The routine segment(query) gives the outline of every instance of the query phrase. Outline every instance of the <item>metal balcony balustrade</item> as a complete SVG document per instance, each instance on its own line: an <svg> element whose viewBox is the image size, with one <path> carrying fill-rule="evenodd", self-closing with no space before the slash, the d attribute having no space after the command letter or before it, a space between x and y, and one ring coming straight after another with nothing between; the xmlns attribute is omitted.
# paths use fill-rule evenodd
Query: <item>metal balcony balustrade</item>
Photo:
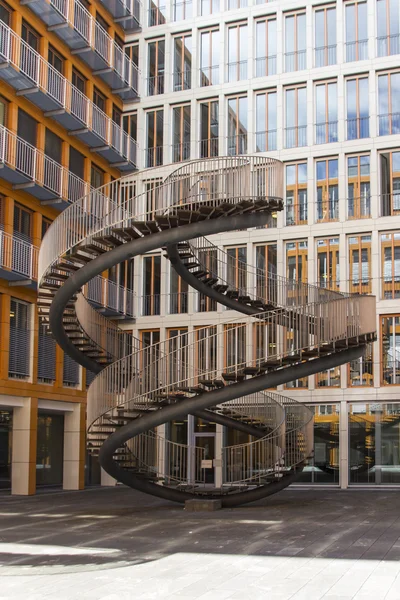
<svg viewBox="0 0 400 600"><path fill-rule="evenodd" d="M100 0L113 17L115 22L120 24L120 25L127 33L131 33L140 28L140 21L142 6L141 2L138 0Z"/></svg>
<svg viewBox="0 0 400 600"><path fill-rule="evenodd" d="M369 137L369 116L363 116L365 117L352 118L346 120L347 136L347 140L361 139Z"/></svg>
<svg viewBox="0 0 400 600"><path fill-rule="evenodd" d="M277 59L276 55L269 55L271 56L260 57L256 57L255 62L256 70L255 77L259 77L275 75L277 72Z"/></svg>
<svg viewBox="0 0 400 600"><path fill-rule="evenodd" d="M135 295L134 291L116 283L102 276L97 276L85 285L84 294L87 300L96 308L106 316L119 316L123 315L130 318L134 318L135 299Z"/></svg>
<svg viewBox="0 0 400 600"><path fill-rule="evenodd" d="M180 162L185 161L190 159L190 150L191 145L190 141L186 141L180 142L172 145L172 162Z"/></svg>
<svg viewBox="0 0 400 600"><path fill-rule="evenodd" d="M383 114L378 115L378 136L388 135L392 135L400 133L400 114L398 111L397 113Z"/></svg>
<svg viewBox="0 0 400 600"><path fill-rule="evenodd" d="M380 217L392 216L396 216L400 215L400 190L392 193L381 194L380 199Z"/></svg>
<svg viewBox="0 0 400 600"><path fill-rule="evenodd" d="M345 58L346 62L350 62L364 60L368 59L368 39L361 40L345 42Z"/></svg>
<svg viewBox="0 0 400 600"><path fill-rule="evenodd" d="M78 136L93 149L100 154L113 165L123 171L131 171L136 167L137 159L137 144L126 132L101 110L87 97L5 24L0 21L0 78L16 89L18 95L25 95L33 103L41 108L47 116L57 121L71 133Z"/></svg>
<svg viewBox="0 0 400 600"><path fill-rule="evenodd" d="M173 79L173 91L181 91L191 89L191 80L192 78L191 73L192 73L191 69L186 69L183 71L178 69L174 72Z"/></svg>
<svg viewBox="0 0 400 600"><path fill-rule="evenodd" d="M37 281L38 271L38 266L39 248L16 234L10 234L0 229L0 276L4 279L15 282L20 282L24 285Z"/></svg>
<svg viewBox="0 0 400 600"><path fill-rule="evenodd" d="M215 157L219 155L219 137L212 137L214 138L203 139L199 141L200 149L200 158L208 158Z"/></svg>
<svg viewBox="0 0 400 600"><path fill-rule="evenodd" d="M333 45L317 47L315 49L315 67L317 68L336 64L337 60L336 53L337 45L333 43Z"/></svg>
<svg viewBox="0 0 400 600"><path fill-rule="evenodd" d="M301 50L299 51L290 52L284 54L285 62L285 73L301 70L305 70L307 67L307 61L306 50Z"/></svg>
<svg viewBox="0 0 400 600"><path fill-rule="evenodd" d="M317 200L316 206L317 210L316 219L318 223L326 222L339 221L339 201L337 197L333 199Z"/></svg>
<svg viewBox="0 0 400 600"><path fill-rule="evenodd" d="M315 124L315 133L316 137L315 144L332 143L338 141L338 121L336 120L325 122Z"/></svg>
<svg viewBox="0 0 400 600"><path fill-rule="evenodd" d="M220 82L220 69L219 65L215 65L211 66L205 66L200 68L200 86L205 87L213 85L218 85Z"/></svg>
<svg viewBox="0 0 400 600"><path fill-rule="evenodd" d="M400 54L400 33L390 35L382 36L377 37L377 53L378 57L392 56L393 55Z"/></svg>
<svg viewBox="0 0 400 600"><path fill-rule="evenodd" d="M248 63L247 58L246 60L227 63L227 67L226 78L227 82L233 82L248 79Z"/></svg>
<svg viewBox="0 0 400 600"><path fill-rule="evenodd" d="M129 58L124 51L79 1L70 2L70 0L22 0L22 4L26 5L46 23L50 31L54 31L71 49L73 54L77 55L112 88L113 93L120 95L125 100L138 98L138 68Z"/></svg>
<svg viewBox="0 0 400 600"><path fill-rule="evenodd" d="M153 76L147 78L147 95L150 96L162 94L164 93L165 75L164 73L160 73L160 74Z"/></svg>
<svg viewBox="0 0 400 600"><path fill-rule="evenodd" d="M307 200L301 202L289 203L287 198L286 200L286 218L285 222L286 226L290 226L307 224L308 218L308 207Z"/></svg>
<svg viewBox="0 0 400 600"><path fill-rule="evenodd" d="M72 173L67 169L21 138L4 127L0 125L0 172L3 179L13 184L14 189L26 189L45 204L53 204L60 209L77 200L93 189L89 184Z"/></svg>
<svg viewBox="0 0 400 600"><path fill-rule="evenodd" d="M290 127L285 127L285 143L284 147L287 149L298 147L302 147L307 145L307 127L305 124L304 126Z"/></svg>
<svg viewBox="0 0 400 600"><path fill-rule="evenodd" d="M256 152L272 151L277 149L277 129L271 129L267 131L256 131Z"/></svg>
<svg viewBox="0 0 400 600"><path fill-rule="evenodd" d="M348 219L354 219L371 218L371 195L364 196L355 198L347 198Z"/></svg>

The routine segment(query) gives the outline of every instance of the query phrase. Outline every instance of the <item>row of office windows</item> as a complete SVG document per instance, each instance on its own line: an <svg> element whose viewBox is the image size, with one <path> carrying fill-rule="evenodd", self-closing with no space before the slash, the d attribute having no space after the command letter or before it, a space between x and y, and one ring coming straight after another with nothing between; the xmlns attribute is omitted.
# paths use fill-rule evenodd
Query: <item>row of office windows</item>
<svg viewBox="0 0 400 600"><path fill-rule="evenodd" d="M334 65L337 61L337 36L336 25L337 21L335 4L322 7L314 7L314 54L313 65L307 64L307 33L306 12L302 10L282 14L283 24L279 22L274 14L263 17L258 17L249 25L246 20L226 25L225 55L221 53L221 33L218 26L199 30L200 80L192 79L192 56L195 52L190 31L178 35L173 38L174 72L173 91L178 91L195 86L207 86L221 83L221 69L225 66L224 81L230 82L248 79L249 37L254 37L254 62L253 76L260 77L276 75L279 67L278 54L278 31L284 30L282 72L291 72ZM368 53L368 34L367 1L345 3L344 62L351 62L372 58ZM376 56L381 57L400 54L400 20L397 0L377 0L377 39ZM148 95L163 93L166 67L165 52L165 38L148 41L147 53L148 67Z"/></svg>
<svg viewBox="0 0 400 600"><path fill-rule="evenodd" d="M190 103L171 106L171 134L167 137L164 132L164 108L146 110L146 167L158 166L170 160L178 162L192 158L192 154L204 158L226 154L230 155L245 154L252 148L256 152L274 151L282 147L288 149L315 144L323 144L341 141L338 105L338 84L336 80L314 82L314 90L305 84L290 85L279 91L275 88L256 92L250 99L244 94L226 97L224 109L226 113L225 122L226 140L221 139L220 102L217 98L200 101L195 109L197 114L192 115L193 108ZM345 121L344 136L346 140L370 138L369 85L367 75L350 76L345 81ZM400 134L400 100L397 91L400 87L400 71L378 74L378 110L377 123L372 130L379 136ZM313 94L314 131L312 139L309 131L307 99ZM249 135L249 110L254 103L255 129L254 138ZM278 131L278 106L283 106L283 132ZM192 131L193 116L200 123L198 132ZM172 147L171 157L167 149L169 143ZM192 149L192 143L198 143L198 149Z"/></svg>
<svg viewBox="0 0 400 600"><path fill-rule="evenodd" d="M189 331L187 327L169 328L165 330L165 353L173 353L174 358L169 368L181 370L175 374L184 379L188 376L191 360L194 360L194 368L199 373L228 369L238 364L255 365L256 361L275 354L279 345L285 346L286 350L290 351L293 340L293 331L277 332L275 328L265 323L257 323L247 327L239 323L223 325L223 355L221 365L218 358L217 343L219 328L215 325L195 327L192 333L196 348L194 358L189 360L188 349ZM372 345L369 345L363 357L349 363L346 368L346 377L341 378L342 368L338 367L323 371L315 375L315 388L374 387L374 376L382 386L400 385L400 315L379 315L379 347L378 356L374 357ZM155 329L139 330L139 338L143 349L160 342L160 329ZM308 388L308 377L286 383L285 388ZM154 359L155 348L148 360ZM144 372L147 367L144 362L143 368Z"/></svg>
<svg viewBox="0 0 400 600"><path fill-rule="evenodd" d="M14 379L29 380L32 376L32 345L33 341L32 322L32 316L33 305L11 297L10 310L10 319L9 324L10 330L8 377ZM52 384L56 379L56 341L48 334L44 325L40 323L38 342L38 359L37 382ZM78 387L80 383L80 366L64 352L63 363L63 387Z"/></svg>
<svg viewBox="0 0 400 600"><path fill-rule="evenodd" d="M290 280L304 283L315 282L321 287L333 290L364 294L372 292L372 284L374 277L379 280L380 300L391 300L400 298L400 232L396 231L379 233L380 260L378 265L379 273L373 272L372 257L372 233L353 234L346 237L347 270L345 274L340 274L340 235L315 239L315 274L309 273L308 257L310 248L307 239L286 242L284 248L285 275ZM247 290L261 298L272 292L270 283L266 284L266 273L274 276L278 269L278 259L277 244L272 243L254 246L255 259L248 261L248 250L246 246L226 247L227 259L226 273L219 272L216 250L205 251L201 259L203 264L207 266L215 277L220 277L233 288ZM187 283L181 279L171 266L167 283L168 293L162 295L162 279L163 275L161 255L156 254L143 257L143 291L141 312L142 316L187 313L189 292ZM196 294L196 305L191 309L200 312L217 311L217 303L201 294ZM166 305L161 305L163 297ZM255 268L248 266L255 263Z"/></svg>

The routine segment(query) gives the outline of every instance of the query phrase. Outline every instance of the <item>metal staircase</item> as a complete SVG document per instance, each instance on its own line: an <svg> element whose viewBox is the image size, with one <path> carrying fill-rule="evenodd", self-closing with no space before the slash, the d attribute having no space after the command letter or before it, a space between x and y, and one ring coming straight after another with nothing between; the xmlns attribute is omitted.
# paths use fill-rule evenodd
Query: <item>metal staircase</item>
<svg viewBox="0 0 400 600"><path fill-rule="evenodd" d="M366 344L375 339L375 297L342 294L281 278L271 273L255 270L255 290L229 276L232 259L203 236L212 234L262 226L271 222L271 215L282 208L283 163L263 156L239 156L190 161L171 171L171 167L160 167L115 181L76 202L57 218L44 237L39 258L40 312L60 346L80 364L98 374L88 390L88 449L99 456L101 466L117 480L145 492L180 502L196 496L220 497L225 507L262 498L290 484L298 476L313 450L313 413L305 406L268 389L350 361L362 355ZM176 272L203 295L241 313L240 319L222 322L243 336L255 327L262 333L256 357L238 356L222 368L209 355L224 344L224 332L210 326L183 334L174 349L168 340L145 347L92 307L81 292L85 283L122 261L162 247ZM166 439L159 426L189 414L242 431L252 437L249 443L221 448L222 483L216 487L205 483L204 449L176 443ZM150 177L164 180L149 200L148 193L135 194L136 186Z"/></svg>

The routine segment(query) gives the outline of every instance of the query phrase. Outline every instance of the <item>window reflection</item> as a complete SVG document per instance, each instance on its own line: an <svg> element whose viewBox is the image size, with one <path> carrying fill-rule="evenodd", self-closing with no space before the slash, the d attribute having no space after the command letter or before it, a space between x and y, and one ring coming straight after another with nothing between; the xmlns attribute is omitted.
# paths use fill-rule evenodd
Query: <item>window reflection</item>
<svg viewBox="0 0 400 600"><path fill-rule="evenodd" d="M309 407L314 411L314 455L309 465L305 467L299 482L303 483L330 484L339 484L339 416L340 408L339 404L326 404Z"/></svg>

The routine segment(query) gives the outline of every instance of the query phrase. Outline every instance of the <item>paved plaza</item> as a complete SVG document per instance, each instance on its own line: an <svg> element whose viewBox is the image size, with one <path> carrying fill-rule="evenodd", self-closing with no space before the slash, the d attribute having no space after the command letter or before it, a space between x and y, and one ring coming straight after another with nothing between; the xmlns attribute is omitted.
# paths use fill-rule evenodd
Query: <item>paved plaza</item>
<svg viewBox="0 0 400 600"><path fill-rule="evenodd" d="M400 600L400 493L393 491L286 490L270 498L251 505L209 513L187 513L178 505L152 498L122 487L64 493L47 493L28 498L0 495L0 599L115 600L164 599L189 600L279 600L316 600L320 598L332 600Z"/></svg>

